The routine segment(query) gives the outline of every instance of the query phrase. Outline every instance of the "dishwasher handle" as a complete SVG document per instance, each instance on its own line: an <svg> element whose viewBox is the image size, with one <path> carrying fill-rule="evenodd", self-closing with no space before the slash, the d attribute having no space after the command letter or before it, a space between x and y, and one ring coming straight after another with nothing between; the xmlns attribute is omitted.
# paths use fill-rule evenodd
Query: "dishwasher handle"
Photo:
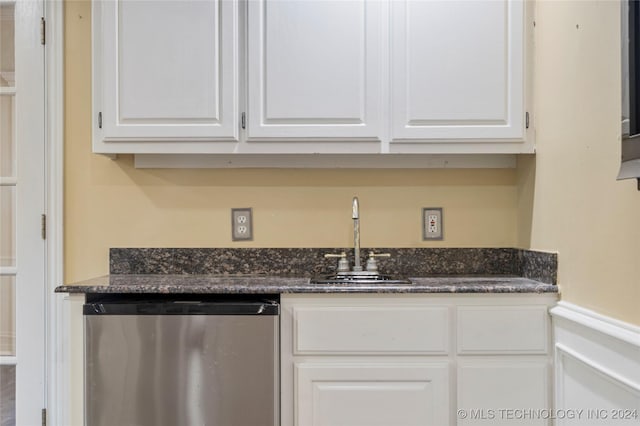
<svg viewBox="0 0 640 426"><path fill-rule="evenodd" d="M270 300L251 302L222 302L188 301L159 301L142 302L138 301L132 302L123 301L119 302L97 302L83 304L83 315L257 315L268 316L279 315L279 302Z"/></svg>

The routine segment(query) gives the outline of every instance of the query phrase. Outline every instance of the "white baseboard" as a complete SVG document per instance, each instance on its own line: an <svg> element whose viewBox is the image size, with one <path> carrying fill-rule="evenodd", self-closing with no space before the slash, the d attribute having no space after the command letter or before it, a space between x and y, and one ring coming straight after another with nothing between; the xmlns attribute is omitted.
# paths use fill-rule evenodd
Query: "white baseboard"
<svg viewBox="0 0 640 426"><path fill-rule="evenodd" d="M557 425L640 425L640 327L635 326L597 313L566 302L560 302L551 311L554 332L555 364L555 408L562 414L571 414L557 418Z"/></svg>

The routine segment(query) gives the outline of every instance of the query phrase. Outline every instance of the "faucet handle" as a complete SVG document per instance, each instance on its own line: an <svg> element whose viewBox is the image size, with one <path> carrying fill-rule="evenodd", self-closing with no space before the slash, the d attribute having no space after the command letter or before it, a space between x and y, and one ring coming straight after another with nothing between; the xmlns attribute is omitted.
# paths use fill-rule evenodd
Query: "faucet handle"
<svg viewBox="0 0 640 426"><path fill-rule="evenodd" d="M375 253L372 251L369 252L369 257L373 258L378 257L391 257L391 254L389 253Z"/></svg>
<svg viewBox="0 0 640 426"><path fill-rule="evenodd" d="M327 258L339 258L337 269L337 272L349 272L350 268L349 265L349 261L348 263L346 252L343 251L341 254L325 254L324 257Z"/></svg>
<svg viewBox="0 0 640 426"><path fill-rule="evenodd" d="M372 251L369 252L369 257L366 264L366 270L372 272L376 272L378 271L378 267L376 259L376 257L391 257L390 253L375 253Z"/></svg>
<svg viewBox="0 0 640 426"><path fill-rule="evenodd" d="M324 257L327 258L346 258L346 252L343 251L341 254L324 254Z"/></svg>

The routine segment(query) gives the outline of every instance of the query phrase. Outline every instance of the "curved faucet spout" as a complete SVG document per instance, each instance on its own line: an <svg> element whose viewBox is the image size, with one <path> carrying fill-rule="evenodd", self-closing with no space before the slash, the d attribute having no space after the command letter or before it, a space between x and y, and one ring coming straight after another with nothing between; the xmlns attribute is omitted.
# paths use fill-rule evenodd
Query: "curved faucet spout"
<svg viewBox="0 0 640 426"><path fill-rule="evenodd" d="M357 197L354 197L353 199L352 210L352 219L359 219L359 201Z"/></svg>
<svg viewBox="0 0 640 426"><path fill-rule="evenodd" d="M354 261L353 272L359 272L363 270L361 263L360 252L360 238L359 215L359 202L357 197L354 197L352 207L352 217L354 221Z"/></svg>

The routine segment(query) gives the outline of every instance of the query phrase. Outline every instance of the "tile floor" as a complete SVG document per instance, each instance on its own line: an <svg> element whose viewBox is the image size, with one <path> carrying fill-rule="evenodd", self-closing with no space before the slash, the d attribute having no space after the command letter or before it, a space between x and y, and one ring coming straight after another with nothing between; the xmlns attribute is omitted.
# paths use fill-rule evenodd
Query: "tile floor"
<svg viewBox="0 0 640 426"><path fill-rule="evenodd" d="M16 426L15 417L15 376L16 366L0 366L0 426Z"/></svg>

